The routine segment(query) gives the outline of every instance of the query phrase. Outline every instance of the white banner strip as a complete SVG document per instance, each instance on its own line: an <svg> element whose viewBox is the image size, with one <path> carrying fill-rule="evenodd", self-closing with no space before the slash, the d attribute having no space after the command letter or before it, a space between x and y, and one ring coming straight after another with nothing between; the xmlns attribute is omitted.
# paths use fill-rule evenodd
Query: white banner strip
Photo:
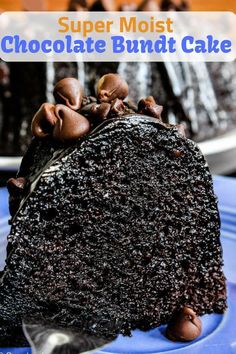
<svg viewBox="0 0 236 354"><path fill-rule="evenodd" d="M85 61L100 62L111 61L128 62L149 61L233 61L236 56L236 17L234 13L228 12L5 12L0 17L0 57L6 61Z"/></svg>

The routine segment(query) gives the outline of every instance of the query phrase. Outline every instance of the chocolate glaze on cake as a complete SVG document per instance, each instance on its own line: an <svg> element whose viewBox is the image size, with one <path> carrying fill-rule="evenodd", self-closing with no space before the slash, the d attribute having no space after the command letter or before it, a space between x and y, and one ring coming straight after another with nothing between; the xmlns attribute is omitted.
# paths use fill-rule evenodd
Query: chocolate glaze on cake
<svg viewBox="0 0 236 354"><path fill-rule="evenodd" d="M222 270L222 252L219 236L220 224L216 198L213 191L212 179L204 158L195 143L185 138L176 127L164 124L160 119L161 108L149 97L138 104L137 113L125 104L114 114L116 103L92 103L98 108L105 104L111 105L107 116L94 117L90 98L83 98L78 116L80 120L83 109L87 112L84 116L91 124L90 132L68 143L58 142L54 134L57 124L53 125L48 137L35 137L29 152L25 157L18 177L28 179L28 186L22 194L19 209L13 212L12 226L8 241L8 254L0 288L0 337L2 346L28 345L22 333L22 320L29 318L42 319L46 324L70 328L100 336L108 336L120 333L128 335L136 328L147 330L172 321L176 313L185 307L192 309L198 315L215 312L222 313L226 307L225 279ZM66 107L61 124L71 119L70 108ZM9 181L12 197L14 203L14 189ZM33 124L38 122L36 114Z"/></svg>

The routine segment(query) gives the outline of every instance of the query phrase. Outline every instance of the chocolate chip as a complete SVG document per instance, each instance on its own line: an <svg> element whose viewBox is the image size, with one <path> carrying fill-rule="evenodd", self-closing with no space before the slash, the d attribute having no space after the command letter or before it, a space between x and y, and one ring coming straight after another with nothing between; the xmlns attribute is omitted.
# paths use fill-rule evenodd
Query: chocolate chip
<svg viewBox="0 0 236 354"><path fill-rule="evenodd" d="M54 97L57 103L61 103L66 105L68 107L73 110L77 110L80 109L82 101L83 95L83 91L82 87L77 79L73 78L67 78L60 80L56 85L53 92Z"/></svg>
<svg viewBox="0 0 236 354"><path fill-rule="evenodd" d="M48 137L52 132L53 128L56 124L57 118L54 111L55 111L55 106L52 104L48 103L44 103L36 113L34 117L33 118L31 126L32 134L37 137L42 139Z"/></svg>
<svg viewBox="0 0 236 354"><path fill-rule="evenodd" d="M173 156L177 158L182 156L184 153L183 151L176 149L175 148L172 152Z"/></svg>
<svg viewBox="0 0 236 354"><path fill-rule="evenodd" d="M95 103L89 103L87 104L82 106L81 110L80 111L80 112L83 116L88 117L92 114L92 108L97 104Z"/></svg>
<svg viewBox="0 0 236 354"><path fill-rule="evenodd" d="M200 320L192 309L187 307L183 307L180 311L177 312L167 327L166 334L167 338L173 341L180 341L182 342L191 341L195 339L200 336L202 328L201 320Z"/></svg>
<svg viewBox="0 0 236 354"><path fill-rule="evenodd" d="M97 88L97 92L98 100L101 102L110 102L117 98L121 99L125 99L128 95L128 85L127 83L120 75L116 74L107 74L102 77L98 82Z"/></svg>
<svg viewBox="0 0 236 354"><path fill-rule="evenodd" d="M108 103L104 102L100 104L93 104L92 113L93 111L94 116L95 116L100 119L104 120L107 119L108 115L110 111L111 105Z"/></svg>
<svg viewBox="0 0 236 354"><path fill-rule="evenodd" d="M91 96L84 96L82 99L82 101L81 106L83 107L89 104L93 103L97 103L97 99L95 97Z"/></svg>
<svg viewBox="0 0 236 354"><path fill-rule="evenodd" d="M87 117L91 119L96 119L103 120L107 119L108 115L110 111L111 105L108 103L103 102L102 104L93 103L83 107L81 110L81 113Z"/></svg>
<svg viewBox="0 0 236 354"><path fill-rule="evenodd" d="M116 99L112 101L111 106L111 113L118 115L122 115L125 111L125 107L126 108L122 100L121 100L117 98Z"/></svg>
<svg viewBox="0 0 236 354"><path fill-rule="evenodd" d="M140 114L144 114L155 118L161 119L161 114L163 110L163 107L157 104L156 103L153 97L154 96L148 96L147 98L143 99L140 100L138 104L138 111Z"/></svg>
<svg viewBox="0 0 236 354"><path fill-rule="evenodd" d="M10 194L16 194L20 193L24 190L27 183L27 182L26 178L22 177L18 177L20 178L10 178L7 182L7 187Z"/></svg>
<svg viewBox="0 0 236 354"><path fill-rule="evenodd" d="M55 114L58 118L53 131L53 138L62 142L70 142L74 141L88 133L90 129L90 125L89 121L85 117L64 105L58 104L55 108Z"/></svg>

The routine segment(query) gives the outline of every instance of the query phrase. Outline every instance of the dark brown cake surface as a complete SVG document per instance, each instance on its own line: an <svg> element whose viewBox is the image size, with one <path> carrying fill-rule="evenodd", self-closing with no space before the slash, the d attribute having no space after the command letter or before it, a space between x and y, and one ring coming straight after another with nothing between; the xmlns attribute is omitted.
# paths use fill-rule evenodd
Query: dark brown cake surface
<svg viewBox="0 0 236 354"><path fill-rule="evenodd" d="M126 334L136 328L147 330L168 322L175 311L185 306L192 308L198 315L214 312L222 313L226 307L225 280L222 270L222 253L219 236L219 216L210 173L202 154L194 143L180 135L177 129L165 126L159 120L136 114L131 114L118 119L114 118L104 122L94 131L71 146L64 149L54 162L43 171L39 180L13 220L9 241L9 250L0 290L0 334L2 345L13 344L12 333L19 342L22 320L27 316L41 317L48 323L55 323L66 328L71 327L98 335L108 335L120 332Z"/></svg>

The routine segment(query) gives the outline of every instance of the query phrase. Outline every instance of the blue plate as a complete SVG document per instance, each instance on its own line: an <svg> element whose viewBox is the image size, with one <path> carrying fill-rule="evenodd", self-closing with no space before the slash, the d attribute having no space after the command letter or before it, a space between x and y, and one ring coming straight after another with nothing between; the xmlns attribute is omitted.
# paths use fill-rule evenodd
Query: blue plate
<svg viewBox="0 0 236 354"><path fill-rule="evenodd" d="M94 354L154 354L163 353L168 354L173 353L180 354L184 353L199 354L236 354L236 179L232 178L215 176L214 179L214 185L215 191L219 199L219 206L222 224L221 229L221 238L224 256L224 270L227 278L228 294L228 311L223 315L212 314L203 316L202 319L203 329L201 337L190 343L182 343L169 341L165 336L165 325L147 332L143 332L138 330L133 331L132 338L120 336L112 343ZM6 189L0 189L0 198L1 202L0 217L0 268L4 267L5 252L6 246L6 236L9 230L7 222L8 216L7 200L8 196ZM30 354L30 348L0 348L0 352L4 354Z"/></svg>

